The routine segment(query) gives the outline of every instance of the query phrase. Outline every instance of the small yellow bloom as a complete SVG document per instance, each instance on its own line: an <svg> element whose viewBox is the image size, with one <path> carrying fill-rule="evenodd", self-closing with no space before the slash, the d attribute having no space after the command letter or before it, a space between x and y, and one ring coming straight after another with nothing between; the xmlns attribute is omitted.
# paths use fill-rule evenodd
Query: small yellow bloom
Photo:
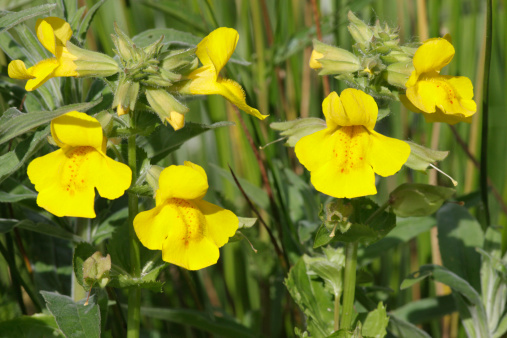
<svg viewBox="0 0 507 338"><path fill-rule="evenodd" d="M295 146L295 151L299 160L311 173L311 181L315 188L322 193L339 198L351 198L376 194L375 179L374 172L383 177L395 174L407 160L410 153L410 148L408 144L402 141L384 136L374 131L376 121L378 113L378 108L373 98L360 90L352 89L345 89L340 96L334 91L324 100L322 105L327 127L322 130L301 138Z"/></svg>
<svg viewBox="0 0 507 338"><path fill-rule="evenodd" d="M235 50L239 37L238 32L231 28L222 27L213 31L198 44L196 53L203 66L195 70L188 75L190 81L181 88L180 92L184 93L208 95L217 94L221 95L234 104L241 110L262 120L269 115L261 115L258 110L247 105L244 90L238 83L232 80L222 78L219 74Z"/></svg>
<svg viewBox="0 0 507 338"><path fill-rule="evenodd" d="M406 84L406 97L400 96L401 100L408 108L417 112L423 113L427 122L445 122L450 124L454 124L460 121L471 122L471 116L477 111L476 103L473 100L473 86L471 82L467 77L459 76L452 76L440 75L440 70L450 62L455 54L455 50L451 43L446 39L447 37L427 40L416 52L413 59L414 70ZM406 104L408 100L411 104Z"/></svg>
<svg viewBox="0 0 507 338"><path fill-rule="evenodd" d="M152 250L162 250L162 257L164 261L192 270L201 269L217 263L219 256L219 248L226 244L231 236L233 236L238 228L239 222L235 214L218 206L202 200L208 189L207 176L203 168L186 160L184 165L172 165L161 172L159 180L159 187L156 193L156 205L153 209L139 213L134 220L134 228L139 239L144 246Z"/></svg>
<svg viewBox="0 0 507 338"><path fill-rule="evenodd" d="M320 69L322 68L322 64L317 60L324 57L324 54L323 54L319 52L314 49L312 51L309 63L310 68L315 69Z"/></svg>
<svg viewBox="0 0 507 338"><path fill-rule="evenodd" d="M102 127L96 119L84 113L73 111L52 120L51 125L51 133L54 140L61 149L35 159L29 164L27 172L30 180L38 191L37 204L51 213L59 217L70 216L92 218L96 216L94 211L95 187L101 196L110 199L119 198L130 185L132 176L131 170L127 165L117 162L106 156L106 146L107 140L103 135Z"/></svg>
<svg viewBox="0 0 507 338"><path fill-rule="evenodd" d="M51 78L56 77L61 77L78 76L75 63L76 57L67 51L66 44L72 36L72 31L69 24L62 19L55 17L48 17L48 18L36 20L36 33L39 40L43 46L55 56L54 58L46 59L27 69L23 61L19 60L15 60L10 63L8 67L8 74L11 78L28 80L25 87L27 91L35 90Z"/></svg>

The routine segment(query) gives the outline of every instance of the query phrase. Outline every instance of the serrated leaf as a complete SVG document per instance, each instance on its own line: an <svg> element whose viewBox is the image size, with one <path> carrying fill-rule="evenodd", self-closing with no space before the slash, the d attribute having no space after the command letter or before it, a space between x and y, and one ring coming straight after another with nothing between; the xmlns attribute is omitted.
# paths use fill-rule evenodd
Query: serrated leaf
<svg viewBox="0 0 507 338"><path fill-rule="evenodd" d="M43 297L49 310L55 318L60 329L66 337L100 338L101 319L98 305L94 301L94 296L90 297L88 305L83 305L85 301L84 299L76 303L69 297L58 293L44 291L40 291Z"/></svg>
<svg viewBox="0 0 507 338"><path fill-rule="evenodd" d="M391 192L390 199L392 201L391 206L396 215L402 217L416 217L429 216L438 210L446 200L450 198L455 193L455 189L445 187L416 183L404 183Z"/></svg>
<svg viewBox="0 0 507 338"><path fill-rule="evenodd" d="M91 7L87 12L87 13L83 19L80 24L77 32L77 36L78 40L82 42L84 39L90 25L97 11L103 4L106 0L100 0Z"/></svg>
<svg viewBox="0 0 507 338"><path fill-rule="evenodd" d="M73 104L62 107L52 111L45 111L21 114L17 114L12 118L6 120L2 119L0 125L0 144L9 141L9 140L43 124L48 123L53 119L70 111L78 111L83 112L97 105L102 100L97 100L92 102Z"/></svg>
<svg viewBox="0 0 507 338"><path fill-rule="evenodd" d="M54 317L48 314L35 314L31 316L22 316L6 321L0 322L0 335L3 337L29 338L58 337L64 337L64 336L58 327Z"/></svg>
<svg viewBox="0 0 507 338"><path fill-rule="evenodd" d="M290 147L294 147L297 142L303 137L311 134L326 128L326 122L319 118L303 118L296 120L292 121L280 122L274 122L270 124L270 127L275 130L280 131L280 135L288 137L285 145Z"/></svg>
<svg viewBox="0 0 507 338"><path fill-rule="evenodd" d="M443 151L433 150L422 146L410 141L404 141L408 143L411 149L411 152L408 159L404 165L412 169L417 170L424 171L431 164L437 161L441 161L446 158L450 151Z"/></svg>
<svg viewBox="0 0 507 338"><path fill-rule="evenodd" d="M20 23L27 20L39 15L44 14L50 11L56 7L56 4L47 4L39 6L28 8L24 10L17 12L8 12L1 17L0 18L0 33L2 33L6 30L11 28Z"/></svg>

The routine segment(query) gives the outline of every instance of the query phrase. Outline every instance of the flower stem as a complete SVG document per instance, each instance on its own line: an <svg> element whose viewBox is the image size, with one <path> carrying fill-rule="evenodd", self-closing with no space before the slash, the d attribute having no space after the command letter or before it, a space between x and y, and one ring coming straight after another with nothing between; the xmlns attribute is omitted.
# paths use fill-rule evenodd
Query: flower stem
<svg viewBox="0 0 507 338"><path fill-rule="evenodd" d="M129 223L128 221L129 231L130 254L131 272L133 278L140 277L140 257L139 248L136 235L133 226L133 222L134 218L138 212L138 196L132 193L129 193L128 197ZM139 337L140 317L140 308L141 292L139 287L132 287L129 289L128 302L127 337ZM136 152L136 136L135 135L128 137L128 164L132 171L132 182L135 182L137 177Z"/></svg>
<svg viewBox="0 0 507 338"><path fill-rule="evenodd" d="M347 330L351 328L353 315L353 307L355 295L356 273L357 258L358 242L354 242L352 243L347 243L345 249L346 256L344 281L343 304L342 316L341 318L340 327Z"/></svg>
<svg viewBox="0 0 507 338"><path fill-rule="evenodd" d="M483 91L482 110L482 121L481 144L480 179L481 194L485 215L486 226L490 226L490 218L488 200L487 166L487 152L488 144L487 146L488 132L488 112L489 90L489 79L492 43L492 0L487 0L486 31L486 45L484 65Z"/></svg>
<svg viewBox="0 0 507 338"><path fill-rule="evenodd" d="M340 325L339 324L339 320L340 314L339 316L340 304L340 296L338 293L336 296L335 294L334 305L334 331L340 330L339 329Z"/></svg>

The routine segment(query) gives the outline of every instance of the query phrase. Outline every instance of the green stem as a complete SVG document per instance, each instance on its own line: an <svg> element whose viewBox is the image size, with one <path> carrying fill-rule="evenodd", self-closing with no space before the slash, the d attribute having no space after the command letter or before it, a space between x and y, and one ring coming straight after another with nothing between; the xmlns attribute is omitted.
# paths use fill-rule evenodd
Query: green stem
<svg viewBox="0 0 507 338"><path fill-rule="evenodd" d="M346 330L351 329L352 322L353 316L353 307L355 295L356 277L357 253L358 246L358 242L354 242L352 243L347 243L345 249L346 256L345 269L344 282L343 303L343 307L341 320L340 324L341 328Z"/></svg>
<svg viewBox="0 0 507 338"><path fill-rule="evenodd" d="M340 296L338 293L336 296L335 294L334 305L334 331L340 330L339 329L340 325L339 324L339 320L340 314L339 316L340 304Z"/></svg>
<svg viewBox="0 0 507 338"><path fill-rule="evenodd" d="M481 194L481 198L483 203L485 214L486 226L490 226L490 217L488 201L487 167L487 152L488 144L487 146L488 132L488 112L489 90L489 79L491 55L492 43L492 0L487 0L486 32L486 45L484 66L483 89L482 114L481 150L480 180Z"/></svg>
<svg viewBox="0 0 507 338"><path fill-rule="evenodd" d="M7 252L9 253L9 266L11 270L12 283L15 294L22 313L23 315L27 315L26 307L23 300L21 286L20 282L18 279L19 273L13 273L12 270L17 268L15 263L14 248L12 237L10 233L6 233L5 236L7 248ZM6 259L7 261L7 256Z"/></svg>
<svg viewBox="0 0 507 338"><path fill-rule="evenodd" d="M258 101L259 103L259 109L262 114L268 114L268 86L265 85L265 71L266 67L265 62L265 56L264 33L263 29L264 25L261 19L260 9L260 5L259 0L254 0L250 1L252 17L252 22L254 30L255 51L257 58L257 67L256 71L257 79L257 87L259 91Z"/></svg>
<svg viewBox="0 0 507 338"><path fill-rule="evenodd" d="M140 277L140 254L136 234L133 227L133 221L138 212L138 196L132 193L129 193L128 198L129 220L128 224L129 228L130 255L131 271L132 277L136 278ZM127 337L131 338L135 338L139 337L140 317L140 308L141 292L139 287L132 287L129 289L128 302ZM128 164L132 171L132 182L134 183L137 178L136 151L136 136L135 135L128 137ZM132 121L134 121L134 117L132 117Z"/></svg>
<svg viewBox="0 0 507 338"><path fill-rule="evenodd" d="M76 234L81 237L84 241L89 242L90 240L90 226L89 219L77 217L76 220ZM74 301L78 301L86 297L87 293L85 289L79 283L75 274L76 273L72 273L72 277L71 294Z"/></svg>

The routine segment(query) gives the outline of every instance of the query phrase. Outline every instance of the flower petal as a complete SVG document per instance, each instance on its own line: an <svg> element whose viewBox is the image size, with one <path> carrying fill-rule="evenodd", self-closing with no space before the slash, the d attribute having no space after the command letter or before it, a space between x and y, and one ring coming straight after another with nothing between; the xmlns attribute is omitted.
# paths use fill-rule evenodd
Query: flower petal
<svg viewBox="0 0 507 338"><path fill-rule="evenodd" d="M439 71L451 61L455 53L455 49L449 41L443 38L429 39L419 47L414 55L413 62L416 72L420 74L432 71Z"/></svg>
<svg viewBox="0 0 507 338"><path fill-rule="evenodd" d="M26 67L23 61L19 60L15 60L11 62L10 62L8 66L8 74L10 78L19 79L25 80L34 79L35 77L27 71Z"/></svg>
<svg viewBox="0 0 507 338"><path fill-rule="evenodd" d="M177 165L171 165L162 171L159 178L159 188L156 193L156 204L159 205L170 198L178 198L188 200L201 199L206 194L208 187L207 177L202 175L202 172L194 167ZM194 166L200 167L194 164L192 165Z"/></svg>
<svg viewBox="0 0 507 338"><path fill-rule="evenodd" d="M334 128L339 125L341 126L345 125L349 122L347 117L341 100L337 93L333 91L323 100L322 105L322 109L325 116L326 122L328 128Z"/></svg>
<svg viewBox="0 0 507 338"><path fill-rule="evenodd" d="M329 128L326 128L301 138L295 145L295 152L298 159L305 167L307 170L311 171L315 170L324 163L330 160L332 156L332 147L334 142L332 137L334 130Z"/></svg>
<svg viewBox="0 0 507 338"><path fill-rule="evenodd" d="M342 168L336 165L335 161L329 161L311 173L311 181L315 188L317 190L325 194L338 198L351 198L369 195L373 195L377 193L375 185L375 176L371 166L368 165L360 166L352 170L341 172Z"/></svg>
<svg viewBox="0 0 507 338"><path fill-rule="evenodd" d="M397 139L384 136L374 131L372 131L370 135L370 148L367 156L369 164L373 167L373 171L379 175L384 177L392 175L399 171L408 158L410 153L410 147L407 143Z"/></svg>
<svg viewBox="0 0 507 338"><path fill-rule="evenodd" d="M95 193L93 185L88 184L90 172L85 162L82 164L79 171L73 171L72 158L61 149L52 153L35 159L29 164L27 172L30 180L34 185L39 194L37 198L37 204L51 213L59 217L67 216L93 218L96 216L94 210L94 201Z"/></svg>
<svg viewBox="0 0 507 338"><path fill-rule="evenodd" d="M207 235L218 247L221 247L227 243L230 237L234 236L238 228L239 222L238 217L232 212L213 204L203 200L195 202L196 206L200 209L206 219Z"/></svg>
<svg viewBox="0 0 507 338"><path fill-rule="evenodd" d="M178 233L171 231L169 235L164 242L162 250L162 257L164 261L177 265L189 270L198 270L214 264L218 261L219 255L219 250L215 243L207 237L203 237L202 240L185 242L181 240Z"/></svg>
<svg viewBox="0 0 507 338"><path fill-rule="evenodd" d="M345 114L339 117L339 119L335 119L336 123L341 126L363 125L369 130L373 130L375 125L378 113L378 107L373 97L359 90L351 88L349 88L342 91L340 98L343 105Z"/></svg>
<svg viewBox="0 0 507 338"><path fill-rule="evenodd" d="M79 75L76 69L77 67L73 60L77 59L72 54L68 53L67 49L64 47L57 46L57 55L61 56L58 58L59 66L55 69L54 74L55 77L66 77L77 76Z"/></svg>
<svg viewBox="0 0 507 338"><path fill-rule="evenodd" d="M60 147L71 146L90 146L100 151L103 140L103 131L99 122L94 118L84 113L73 111L52 120L51 125L51 133L55 141Z"/></svg>
<svg viewBox="0 0 507 338"><path fill-rule="evenodd" d="M175 209L165 204L164 205L160 205L150 210L138 213L134 219L133 224L136 234L142 244L150 250L162 250L164 241L165 241L170 231L174 231L174 227L173 223L177 218L177 213Z"/></svg>
<svg viewBox="0 0 507 338"><path fill-rule="evenodd" d="M223 79L219 78L218 80L219 92L215 93L223 96L232 103L245 112L256 117L261 120L265 119L268 115L263 115L256 109L251 107L246 104L246 100L245 93L242 87L236 82L232 80L228 79Z"/></svg>
<svg viewBox="0 0 507 338"><path fill-rule="evenodd" d="M212 32L201 41L197 46L196 54L204 66L213 66L214 73L216 78L221 70L229 60L235 49L239 38L238 32L232 28L220 27Z"/></svg>
<svg viewBox="0 0 507 338"><path fill-rule="evenodd" d="M101 197L107 198L112 200L121 197L130 186L132 178L132 171L128 166L120 162L118 162L98 152L90 160L90 169L96 173L94 184L98 191Z"/></svg>
<svg viewBox="0 0 507 338"><path fill-rule="evenodd" d="M459 122L463 122L470 123L472 122L472 116L466 116L458 114L453 114L443 113L438 107L434 113L423 113L426 122L443 122L448 124L453 125Z"/></svg>
<svg viewBox="0 0 507 338"><path fill-rule="evenodd" d="M54 76L53 71L57 68L59 64L55 58L50 59L46 59L39 62L35 65L27 70L29 74L32 74L35 78L28 80L25 86L25 88L28 92L37 89L42 85L48 80Z"/></svg>
<svg viewBox="0 0 507 338"><path fill-rule="evenodd" d="M38 28L43 22L48 24L51 28L53 32L54 37L56 40L56 44L61 46L65 46L72 36L72 30L70 24L64 20L60 18L56 17L48 17L43 19L39 19L36 24L36 30L38 33ZM42 41L38 34L39 39L42 43Z"/></svg>
<svg viewBox="0 0 507 338"><path fill-rule="evenodd" d="M37 36L42 45L49 51L56 56L56 38L54 30L50 23L43 19L38 19L35 28Z"/></svg>

